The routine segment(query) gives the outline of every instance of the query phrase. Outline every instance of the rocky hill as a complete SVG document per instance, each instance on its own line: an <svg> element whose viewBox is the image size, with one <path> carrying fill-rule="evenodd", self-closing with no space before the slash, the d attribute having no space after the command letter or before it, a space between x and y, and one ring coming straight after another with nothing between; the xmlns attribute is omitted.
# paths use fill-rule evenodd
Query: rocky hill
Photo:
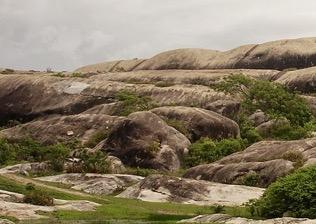
<svg viewBox="0 0 316 224"><path fill-rule="evenodd" d="M153 202L173 202L185 204L215 206L213 213L229 212L232 207L246 210L247 215L237 214L248 218L282 218L270 219L268 223L314 223L315 205L316 175L313 169L316 165L316 86L315 82L316 66L316 38L303 38L243 46L224 52L202 49L179 49L161 53L149 59L120 60L81 67L72 72L43 72L2 69L0 73L0 180L27 185L28 180L37 187L59 190L71 195L82 191L84 200L92 196L91 202L80 202L63 201L47 208L22 199L30 195L21 187L8 188L0 184L0 202L0 217L18 219L39 218L38 211L51 212L63 210L65 206L74 211L98 211L98 206L103 206L108 202L98 201L102 195L116 195L116 198L109 196L111 201L136 199ZM269 198L282 181L291 181L293 192L283 194L284 198ZM187 213L189 220L213 220L215 216L191 218L198 213ZM306 185L301 199L294 198L295 192L302 192L296 184ZM239 223L239 219L226 216L221 223ZM298 180L303 172L307 172L301 182L292 181L292 175ZM267 203L270 199L278 208L275 213L271 212L273 206ZM283 215L310 219L282 219ZM257 200L257 202L244 207L249 200ZM285 205L280 203L284 200L289 202ZM22 207L25 212L17 212Z"/></svg>

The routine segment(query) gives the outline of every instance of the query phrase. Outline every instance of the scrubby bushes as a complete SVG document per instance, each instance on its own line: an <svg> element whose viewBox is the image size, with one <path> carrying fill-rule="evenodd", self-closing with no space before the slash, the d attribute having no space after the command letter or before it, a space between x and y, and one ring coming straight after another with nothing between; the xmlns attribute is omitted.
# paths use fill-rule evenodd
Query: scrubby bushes
<svg viewBox="0 0 316 224"><path fill-rule="evenodd" d="M201 138L201 139L194 143L189 147L189 152L185 159L185 162L186 166L190 167L195 166L200 164L213 162L222 158L223 157L233 153L241 150L244 149L244 144L242 140L240 139L226 139L219 141L214 141L208 138Z"/></svg>
<svg viewBox="0 0 316 224"><path fill-rule="evenodd" d="M77 172L90 173L108 173L109 171L109 163L107 159L107 155L104 153L100 151L94 152L94 153L86 151L88 150L83 149L84 150L80 151L79 156L80 161L78 165L79 165Z"/></svg>
<svg viewBox="0 0 316 224"><path fill-rule="evenodd" d="M133 92L127 91L124 90L117 93L115 97L117 100L121 102L121 103L120 107L118 107L116 112L114 113L121 116L126 116L134 112L141 111L149 110L153 108L154 104L151 99L152 98L141 96Z"/></svg>
<svg viewBox="0 0 316 224"><path fill-rule="evenodd" d="M57 144L49 146L45 146L31 139L26 139L14 142L10 142L5 139L0 139L0 165L7 165L14 162L23 161L38 162L47 161L50 163L51 167L54 171L63 171L63 165L70 151L69 148L61 144Z"/></svg>
<svg viewBox="0 0 316 224"><path fill-rule="evenodd" d="M294 173L285 177L280 179L274 183L270 185L264 194L261 198L250 205L252 211L256 212L258 216L259 215L267 218L282 217L284 214L296 217L301 217L316 218L316 166L311 166L313 167L303 168L298 170Z"/></svg>
<svg viewBox="0 0 316 224"><path fill-rule="evenodd" d="M240 116L236 119L241 127L241 136L246 139L251 143L260 140L260 138L254 129L253 124L246 118L259 109L269 116L270 119L284 119L290 122L289 123L280 125L274 128L268 135L263 137L268 138L283 139L287 140L308 137L311 130L316 130L316 125L312 125L314 118L305 100L295 93L278 84L272 82L260 80L254 80L242 75L233 75L224 79L224 81L217 84L213 87L219 90L233 94L238 94L242 97L241 110Z"/></svg>
<svg viewBox="0 0 316 224"><path fill-rule="evenodd" d="M33 184L27 184L26 187L27 192L26 193L23 199L23 202L35 205L46 206L53 206L54 204L54 199L46 193L40 190L37 190Z"/></svg>

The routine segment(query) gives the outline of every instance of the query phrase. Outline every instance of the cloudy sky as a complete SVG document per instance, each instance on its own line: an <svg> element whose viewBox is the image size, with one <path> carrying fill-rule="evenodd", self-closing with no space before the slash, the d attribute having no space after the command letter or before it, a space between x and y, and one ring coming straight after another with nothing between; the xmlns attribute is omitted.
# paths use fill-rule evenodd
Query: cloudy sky
<svg viewBox="0 0 316 224"><path fill-rule="evenodd" d="M79 66L108 60L150 57L159 52L172 49L189 47L225 50L242 45L252 43L258 43L278 39L316 36L316 0L311 0L0 0L0 67L8 67L44 70L48 67L58 70L71 70Z"/></svg>

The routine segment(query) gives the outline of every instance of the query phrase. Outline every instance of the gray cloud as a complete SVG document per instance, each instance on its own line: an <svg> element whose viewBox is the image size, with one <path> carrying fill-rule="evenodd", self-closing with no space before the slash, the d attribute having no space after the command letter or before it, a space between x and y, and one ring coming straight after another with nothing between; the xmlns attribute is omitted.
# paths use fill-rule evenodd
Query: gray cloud
<svg viewBox="0 0 316 224"><path fill-rule="evenodd" d="M278 39L316 36L314 24L316 20L316 2L312 0L244 0L240 1L234 0L29 0L25 1L17 0L0 0L0 67L11 67L29 69L44 69L48 67L58 70L70 70L83 65L107 60L149 57L164 50L187 47L192 47L225 50L245 44L263 42Z"/></svg>

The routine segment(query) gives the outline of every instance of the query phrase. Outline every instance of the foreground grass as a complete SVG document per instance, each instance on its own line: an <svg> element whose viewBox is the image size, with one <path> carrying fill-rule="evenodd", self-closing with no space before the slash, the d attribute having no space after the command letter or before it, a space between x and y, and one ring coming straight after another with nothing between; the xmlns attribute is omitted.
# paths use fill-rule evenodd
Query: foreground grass
<svg viewBox="0 0 316 224"><path fill-rule="evenodd" d="M85 197L71 194L56 190L43 187L36 187L55 198L69 200L89 200L102 204L94 211L87 212L69 211L57 211L53 213L45 214L51 218L49 220L27 221L19 222L24 224L33 223L114 223L175 223L180 220L203 214L214 214L216 209L214 206L205 206L189 205L173 203L158 203L146 202L138 200L118 198L111 196L97 196ZM5 177L0 176L0 189L24 194L26 192L25 185L17 183ZM242 207L226 207L220 212L238 216L246 217L250 218L251 216L248 210Z"/></svg>

